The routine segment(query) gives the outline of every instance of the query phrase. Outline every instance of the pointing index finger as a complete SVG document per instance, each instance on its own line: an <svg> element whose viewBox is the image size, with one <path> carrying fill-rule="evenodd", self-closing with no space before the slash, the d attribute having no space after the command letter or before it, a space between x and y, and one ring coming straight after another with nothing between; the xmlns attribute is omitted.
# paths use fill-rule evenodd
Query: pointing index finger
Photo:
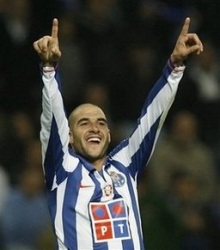
<svg viewBox="0 0 220 250"><path fill-rule="evenodd" d="M190 18L188 16L185 20L181 33L181 35L185 35L184 36L188 34L190 22Z"/></svg>
<svg viewBox="0 0 220 250"><path fill-rule="evenodd" d="M52 38L58 38L58 20L59 19L55 18L53 20L51 34Z"/></svg>

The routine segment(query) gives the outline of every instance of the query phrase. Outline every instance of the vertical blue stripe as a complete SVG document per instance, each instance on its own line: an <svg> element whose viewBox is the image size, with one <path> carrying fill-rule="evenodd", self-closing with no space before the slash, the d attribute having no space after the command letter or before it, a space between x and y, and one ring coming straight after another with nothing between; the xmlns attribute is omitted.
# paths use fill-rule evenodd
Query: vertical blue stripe
<svg viewBox="0 0 220 250"><path fill-rule="evenodd" d="M78 249L77 246L77 241L76 220L76 214L75 209L79 192L79 188L82 177L82 165L80 164L79 163L77 167L73 172L69 173L68 180L67 180L65 193L63 205L63 220L64 234L65 238L64 241L66 246L70 249Z"/></svg>
<svg viewBox="0 0 220 250"><path fill-rule="evenodd" d="M57 184L59 184L66 178L67 174L62 165L63 163L63 156L64 154L62 148L62 144L59 137L57 124L54 117L52 119L51 129L51 133L49 138L48 145L45 156L44 166L45 170L45 176L47 188L50 190L52 187L55 174L57 175Z"/></svg>
<svg viewBox="0 0 220 250"><path fill-rule="evenodd" d="M56 200L57 194L57 189L53 190L54 191L47 190L47 196L49 207L49 208L51 219L54 222L55 220L55 219L57 208L57 198ZM55 231L54 224L53 222L53 229L55 235ZM55 248L58 249L58 246Z"/></svg>
<svg viewBox="0 0 220 250"><path fill-rule="evenodd" d="M62 93L62 86L60 77L59 68L57 64L57 67L55 69L55 78L57 82L59 91Z"/></svg>
<svg viewBox="0 0 220 250"><path fill-rule="evenodd" d="M152 102L163 87L167 84L167 80L172 71L168 64L164 67L163 72L163 73L154 86L153 86L146 99L142 109L140 118L139 119L145 115L146 115L146 111L148 107L149 106L150 106Z"/></svg>
<svg viewBox="0 0 220 250"><path fill-rule="evenodd" d="M146 166L146 162L147 163L152 152L152 150L155 140L156 133L157 131L161 116L156 120L156 121L151 127L149 132L147 133L142 142L138 150L132 157L131 162L132 162L130 166L129 166L131 173L132 177L134 178L138 172L142 171Z"/></svg>
<svg viewBox="0 0 220 250"><path fill-rule="evenodd" d="M132 202L133 212L134 212L135 220L137 224L138 235L140 244L140 250L144 250L144 247L142 235L142 231L141 224L139 218L139 209L137 205L136 198L135 194L134 193L133 186L131 182L131 178L129 174L127 177L127 184L129 191ZM133 245L133 249L135 249L134 247Z"/></svg>

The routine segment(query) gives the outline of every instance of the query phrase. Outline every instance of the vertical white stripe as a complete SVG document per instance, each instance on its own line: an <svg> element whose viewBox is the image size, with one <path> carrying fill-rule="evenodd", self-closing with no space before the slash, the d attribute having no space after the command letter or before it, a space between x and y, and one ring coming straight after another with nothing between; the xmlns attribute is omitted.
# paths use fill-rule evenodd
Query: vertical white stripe
<svg viewBox="0 0 220 250"><path fill-rule="evenodd" d="M76 205L75 207L76 211L76 227L77 235L78 249L82 250L93 249L93 237L91 229L91 223L89 219L88 205L91 198L94 193L95 188L94 183L90 177L88 172L84 167L82 170L82 180L81 185L85 187L80 187Z"/></svg>
<svg viewBox="0 0 220 250"><path fill-rule="evenodd" d="M111 177L107 174L106 174L104 170L103 175L104 175L106 179L105 181L101 175L100 175L98 171L95 171L94 174L97 180L100 184L100 186L102 190L102 196L100 201L103 202L108 201L112 199L113 199L114 195L113 190L113 183ZM112 192L108 195L105 194L105 188L108 184L109 185L112 187Z"/></svg>
<svg viewBox="0 0 220 250"><path fill-rule="evenodd" d="M111 250L119 250L123 249L122 242L121 240L110 240L112 241L108 241L108 249Z"/></svg>
<svg viewBox="0 0 220 250"><path fill-rule="evenodd" d="M63 166L66 166L66 169L65 170L69 172L73 172L76 168L79 162L79 159L73 156L68 153L67 154L68 157L65 157L63 160Z"/></svg>
<svg viewBox="0 0 220 250"><path fill-rule="evenodd" d="M63 210L64 195L65 193L67 180L66 180L60 184L57 188L57 200L56 205L57 203L57 209L55 219L55 230L57 237L58 242L59 250L67 250L67 249L64 244L64 238L63 221L63 214L62 216Z"/></svg>
<svg viewBox="0 0 220 250"><path fill-rule="evenodd" d="M136 219L133 211L132 204L134 204L138 205L138 201L137 192L136 182L131 179L132 187L133 191L134 189L135 197L135 201L133 201L131 200L131 196L129 194L129 190L127 190L127 192L130 204L129 202L129 206L130 208L129 211L130 211L129 215L129 219L131 232L131 237L133 241L134 245L134 250L139 250L141 248L140 245L140 239L138 234L137 219ZM140 218L140 214L138 209L138 219Z"/></svg>
<svg viewBox="0 0 220 250"><path fill-rule="evenodd" d="M46 107L47 105L45 99L42 100L42 105L44 112L41 116L40 122L41 120L41 126L40 137L42 145L42 162L44 163L46 151L48 146L49 136L50 136L51 122L51 115L46 113L47 108ZM47 124L47 125L45 128L45 124Z"/></svg>

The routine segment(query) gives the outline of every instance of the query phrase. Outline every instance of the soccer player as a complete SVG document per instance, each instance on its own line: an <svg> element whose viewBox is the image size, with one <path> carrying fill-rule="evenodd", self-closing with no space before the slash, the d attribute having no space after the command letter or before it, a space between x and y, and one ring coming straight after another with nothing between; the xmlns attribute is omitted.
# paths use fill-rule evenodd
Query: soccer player
<svg viewBox="0 0 220 250"><path fill-rule="evenodd" d="M198 36L189 32L190 18L186 18L175 47L165 67L161 76L150 92L144 104L132 134L107 155L107 151L111 138L106 116L100 108L92 104L87 103L75 108L70 115L69 120L66 118L61 91L61 84L58 75L58 61L61 56L58 37L58 19L53 20L51 35L43 37L32 44L42 60L42 76L43 86L41 126L40 136L42 145L43 162L49 207L57 240L57 248L61 250L89 250L93 249L112 250L133 250L144 249L137 193L137 175L147 164L152 154L163 123L170 107L174 100L177 89L185 68L184 62L190 54L201 54L203 46Z"/></svg>

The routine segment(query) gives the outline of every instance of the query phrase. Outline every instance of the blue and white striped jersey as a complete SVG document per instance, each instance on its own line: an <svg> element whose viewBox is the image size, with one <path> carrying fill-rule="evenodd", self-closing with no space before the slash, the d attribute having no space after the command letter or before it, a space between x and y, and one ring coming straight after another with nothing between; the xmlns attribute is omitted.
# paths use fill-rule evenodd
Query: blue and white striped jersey
<svg viewBox="0 0 220 250"><path fill-rule="evenodd" d="M44 83L42 100L43 110L41 117L41 131L40 135L42 146L43 165L48 195L48 202L54 229L57 239L57 249L62 250L137 250L144 249L140 215L139 210L137 188L137 175L147 164L151 156L163 123L170 107L174 100L178 86L183 74L185 67L183 66L174 69L168 62L163 71L162 75L154 86L147 97L136 125L130 137L121 142L107 157L104 165L102 171L98 172L87 160L77 154L69 148L69 129L60 89L61 87L57 68L43 68L42 78Z"/></svg>

